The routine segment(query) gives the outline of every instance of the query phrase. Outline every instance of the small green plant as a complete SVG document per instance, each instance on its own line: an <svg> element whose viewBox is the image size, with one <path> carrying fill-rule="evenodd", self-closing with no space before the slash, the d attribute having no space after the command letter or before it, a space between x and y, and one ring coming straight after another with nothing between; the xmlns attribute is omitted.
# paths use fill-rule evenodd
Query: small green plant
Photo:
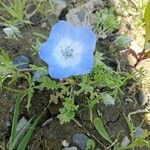
<svg viewBox="0 0 150 150"><path fill-rule="evenodd" d="M66 98L64 103L63 101L63 107L59 109L60 114L57 116L59 118L60 122L60 124L65 124L63 123L71 122L69 121L75 117L75 111L78 110L78 106L79 108L78 104L77 107L74 103L74 100L70 99L71 98Z"/></svg>
<svg viewBox="0 0 150 150"><path fill-rule="evenodd" d="M19 116L20 104L24 96L25 95L19 94L18 93L15 99L15 106L12 126L11 130L11 134L9 142L9 148L7 149L11 150L15 149L20 150L25 150L33 133L34 129L35 131L36 126L42 115L42 112L36 119L32 118L27 122L19 133L18 134L17 128L17 124ZM44 112L46 109L43 111Z"/></svg>
<svg viewBox="0 0 150 150"><path fill-rule="evenodd" d="M142 148L146 147L146 148L150 149L150 141L148 139L149 135L150 135L148 130L146 129L145 129L139 128L141 129L142 129L139 135L139 133L136 133L136 129L137 129L140 127L135 127L132 120L127 117L124 114L125 119L129 129L131 142L126 146L122 146L118 145L117 147L117 143L114 149L117 150L125 150L137 148Z"/></svg>
<svg viewBox="0 0 150 150"><path fill-rule="evenodd" d="M99 118L95 118L94 121L94 125L99 134L107 141L110 143L112 143L112 140L105 128L101 119Z"/></svg>
<svg viewBox="0 0 150 150"><path fill-rule="evenodd" d="M0 61L1 59L0 64L0 87L2 87L3 82L8 78L12 78L14 81L18 76L18 72L17 74L15 66L13 66L9 57L4 51L3 49L0 49Z"/></svg>
<svg viewBox="0 0 150 150"><path fill-rule="evenodd" d="M123 50L127 49L132 41L132 40L129 36L125 35L119 35L119 37L118 35L110 46L109 46L112 56L116 58L121 50Z"/></svg>
<svg viewBox="0 0 150 150"><path fill-rule="evenodd" d="M108 143L112 144L113 142L109 134L106 129L102 120L100 117L96 117L93 122L94 124L94 126L101 137L107 141ZM100 149L95 147L97 147L95 141L93 139L89 139L87 142L87 145L86 150L98 150ZM105 148L105 149L107 148L103 145Z"/></svg>
<svg viewBox="0 0 150 150"><path fill-rule="evenodd" d="M103 9L99 11L95 14L97 14L97 20L96 24L95 29L98 34L100 38L106 38L108 35L112 34L113 31L117 29L118 29L119 25L119 21L117 19L114 15L113 12L114 14L114 9L110 8L111 9L104 8L106 9Z"/></svg>

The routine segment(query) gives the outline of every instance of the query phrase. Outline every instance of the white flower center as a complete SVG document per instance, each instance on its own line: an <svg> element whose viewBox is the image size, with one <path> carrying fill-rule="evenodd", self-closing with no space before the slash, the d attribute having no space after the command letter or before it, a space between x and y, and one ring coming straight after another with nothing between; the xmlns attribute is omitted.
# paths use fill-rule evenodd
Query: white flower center
<svg viewBox="0 0 150 150"><path fill-rule="evenodd" d="M81 55L82 55L83 48L82 48L80 43L75 41L72 41L68 39L63 39L63 41L62 39L56 47L53 53L53 55L55 58L55 59L60 66L62 67L66 67L75 66L79 63L80 63L81 59Z"/></svg>

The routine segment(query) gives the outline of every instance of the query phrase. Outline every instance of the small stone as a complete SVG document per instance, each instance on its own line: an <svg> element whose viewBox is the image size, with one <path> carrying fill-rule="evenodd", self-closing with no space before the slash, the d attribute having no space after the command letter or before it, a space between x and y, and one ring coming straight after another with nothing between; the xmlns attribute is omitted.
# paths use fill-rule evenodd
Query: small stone
<svg viewBox="0 0 150 150"><path fill-rule="evenodd" d="M55 12L56 16L60 16L61 12L67 7L66 1L64 0L55 0L54 2L56 6L56 8Z"/></svg>
<svg viewBox="0 0 150 150"><path fill-rule="evenodd" d="M41 28L47 28L47 23L45 22L41 24Z"/></svg>
<svg viewBox="0 0 150 150"><path fill-rule="evenodd" d="M145 121L149 126L150 124L150 113L146 113L144 116Z"/></svg>
<svg viewBox="0 0 150 150"><path fill-rule="evenodd" d="M53 120L53 118L51 118L47 120L42 124L42 128L43 127L50 124Z"/></svg>
<svg viewBox="0 0 150 150"><path fill-rule="evenodd" d="M82 150L85 150L86 148L87 141L89 140L89 137L84 134L76 133L73 135L73 143L77 146Z"/></svg>
<svg viewBox="0 0 150 150"><path fill-rule="evenodd" d="M82 22L83 22L85 17L85 13L82 9L81 11L77 12L78 19Z"/></svg>
<svg viewBox="0 0 150 150"><path fill-rule="evenodd" d="M138 100L141 105L145 105L147 102L149 98L148 95L148 90L144 89L141 89L138 96Z"/></svg>
<svg viewBox="0 0 150 150"><path fill-rule="evenodd" d="M125 136L122 141L121 143L121 147L126 147L130 142L129 138L126 136Z"/></svg>
<svg viewBox="0 0 150 150"><path fill-rule="evenodd" d="M65 140L64 141L63 139L62 144L64 147L69 147L69 143Z"/></svg>
<svg viewBox="0 0 150 150"><path fill-rule="evenodd" d="M142 135L144 130L142 130L144 129L140 127L136 127L135 130L135 137L137 137L137 138L141 136Z"/></svg>
<svg viewBox="0 0 150 150"><path fill-rule="evenodd" d="M142 49L139 45L137 41L132 41L130 47L133 51L134 50L135 53L137 54L142 52Z"/></svg>
<svg viewBox="0 0 150 150"><path fill-rule="evenodd" d="M27 123L29 121L24 117L22 117L19 121L17 125L17 127L16 131L19 132L22 130Z"/></svg>
<svg viewBox="0 0 150 150"><path fill-rule="evenodd" d="M9 121L8 119L5 123L7 127L10 127L11 125L10 119Z"/></svg>
<svg viewBox="0 0 150 150"><path fill-rule="evenodd" d="M27 69L30 62L28 58L26 56L22 55L19 55L21 56L17 56L13 61L12 64L16 66L17 69Z"/></svg>
<svg viewBox="0 0 150 150"><path fill-rule="evenodd" d="M88 26L92 28L95 28L95 25L97 21L97 18L96 13L92 13L94 12L99 9L100 9L104 6L104 2L101 0L90 0L84 3L85 4L80 5L75 8L69 9L69 11L66 15L66 19L71 22L75 25L80 26L84 25Z"/></svg>
<svg viewBox="0 0 150 150"><path fill-rule="evenodd" d="M77 150L77 147L73 146L69 147L66 147L61 150Z"/></svg>

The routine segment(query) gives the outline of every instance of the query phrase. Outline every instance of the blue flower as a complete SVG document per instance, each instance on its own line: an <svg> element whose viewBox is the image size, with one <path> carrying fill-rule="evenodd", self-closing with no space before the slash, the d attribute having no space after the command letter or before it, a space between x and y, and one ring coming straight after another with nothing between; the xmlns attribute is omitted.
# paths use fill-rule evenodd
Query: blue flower
<svg viewBox="0 0 150 150"><path fill-rule="evenodd" d="M40 58L44 60L48 65L48 70L49 74L52 78L59 79L63 79L73 75L81 75L88 74L91 70L93 66L93 61L94 57L93 54L96 44L96 36L94 32L88 27L76 27L74 26L70 23L66 21L59 21L59 22L55 24L52 28L50 35L47 41L43 43L40 47L39 54Z"/></svg>

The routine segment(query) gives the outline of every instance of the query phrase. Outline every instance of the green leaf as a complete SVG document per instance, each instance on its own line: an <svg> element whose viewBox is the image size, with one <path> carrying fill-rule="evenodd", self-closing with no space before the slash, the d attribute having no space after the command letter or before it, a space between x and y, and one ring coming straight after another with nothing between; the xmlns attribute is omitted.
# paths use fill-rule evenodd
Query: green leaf
<svg viewBox="0 0 150 150"><path fill-rule="evenodd" d="M150 39L150 23L145 23L145 44L146 46L149 41Z"/></svg>
<svg viewBox="0 0 150 150"><path fill-rule="evenodd" d="M149 0L146 7L144 15L145 27L145 46L146 46L150 39L150 0Z"/></svg>
<svg viewBox="0 0 150 150"><path fill-rule="evenodd" d="M96 129L102 137L110 143L112 143L112 139L111 138L107 132L105 128L101 119L99 118L95 118L94 121L94 125Z"/></svg>
<svg viewBox="0 0 150 150"><path fill-rule="evenodd" d="M10 143L9 150L13 150L13 149L12 145L14 140L15 140L17 132L16 133L17 125L17 121L19 116L19 112L20 100L20 95L18 94L16 98L15 107L14 113L12 126L11 131Z"/></svg>
<svg viewBox="0 0 150 150"><path fill-rule="evenodd" d="M58 84L56 83L57 82L52 80L47 76L40 78L39 81L41 84L39 85L43 88L47 88L48 90L52 89L50 90L57 90L58 88Z"/></svg>
<svg viewBox="0 0 150 150"><path fill-rule="evenodd" d="M95 150L95 142L91 139L90 138L87 142L87 146L86 150Z"/></svg>
<svg viewBox="0 0 150 150"><path fill-rule="evenodd" d="M60 114L57 116L59 118L60 122L60 124L65 124L63 123L71 122L69 121L75 117L75 111L78 110L78 106L79 108L78 104L77 107L74 103L74 100L70 99L71 98L66 98L64 103L63 101L63 107L59 109Z"/></svg>
<svg viewBox="0 0 150 150"><path fill-rule="evenodd" d="M41 116L39 116L34 122L31 126L23 139L20 143L18 147L17 146L17 150L25 150L28 143L32 135L34 130L35 130L37 124Z"/></svg>
<svg viewBox="0 0 150 150"><path fill-rule="evenodd" d="M144 15L144 19L145 23L150 23L150 0L149 0L146 7Z"/></svg>
<svg viewBox="0 0 150 150"><path fill-rule="evenodd" d="M25 134L26 130L29 128L30 124L33 119L32 117L26 124L23 128L18 134L17 132L17 135L13 142L10 146L9 149L13 150L15 147L22 139Z"/></svg>

